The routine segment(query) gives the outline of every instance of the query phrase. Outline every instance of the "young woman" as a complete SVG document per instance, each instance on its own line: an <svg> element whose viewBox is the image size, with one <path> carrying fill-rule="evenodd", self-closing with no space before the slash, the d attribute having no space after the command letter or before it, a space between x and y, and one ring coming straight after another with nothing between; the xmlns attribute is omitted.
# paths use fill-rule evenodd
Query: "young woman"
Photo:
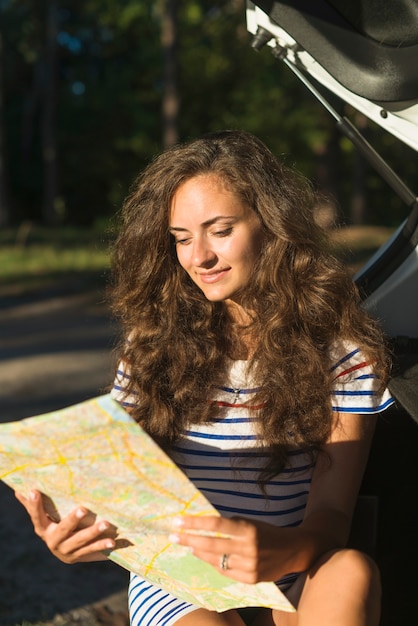
<svg viewBox="0 0 418 626"><path fill-rule="evenodd" d="M324 234L312 219L316 198L309 184L299 175L281 164L259 140L244 131L223 131L172 149L155 159L140 176L124 206L123 221L114 254L113 304L125 332L113 394L169 454L219 511L222 517L181 518L170 539L191 548L192 552L234 580L246 582L276 581L297 609L294 614L262 609L217 613L187 604L133 574L130 586L131 623L135 626L240 626L246 622L258 626L378 626L380 609L380 587L378 569L368 556L346 547L352 514L368 456L377 414L393 402L385 388L389 368L380 331L359 305L359 297L350 275L327 250ZM115 546L110 525L103 522L79 530L86 509L79 507L57 525L45 516L38 491L28 501L18 496L31 515L35 529L56 556L67 563L104 558L101 551ZM214 531L221 536L198 536L189 530Z"/></svg>

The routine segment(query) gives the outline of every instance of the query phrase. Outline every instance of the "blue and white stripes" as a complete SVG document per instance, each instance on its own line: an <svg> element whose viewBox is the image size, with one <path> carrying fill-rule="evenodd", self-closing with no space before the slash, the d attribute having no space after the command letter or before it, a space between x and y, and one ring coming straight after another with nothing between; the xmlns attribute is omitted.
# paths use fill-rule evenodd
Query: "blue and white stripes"
<svg viewBox="0 0 418 626"><path fill-rule="evenodd" d="M128 596L131 626L170 626L183 616L192 611L196 610L197 607L186 602L179 600L170 594L151 584L135 575L131 575Z"/></svg>
<svg viewBox="0 0 418 626"><path fill-rule="evenodd" d="M374 375L370 364L365 360L360 351L347 344L341 344L339 351L335 350L332 356L335 363L331 369L333 380L333 385L331 401L333 412L365 414L377 413L384 410L394 402L387 389L380 397L377 393L379 382Z"/></svg>

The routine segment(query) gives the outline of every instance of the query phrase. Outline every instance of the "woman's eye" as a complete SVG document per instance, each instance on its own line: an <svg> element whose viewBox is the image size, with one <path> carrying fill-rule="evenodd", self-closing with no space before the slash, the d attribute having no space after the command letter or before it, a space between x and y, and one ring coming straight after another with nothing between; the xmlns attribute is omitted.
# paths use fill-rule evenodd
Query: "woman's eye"
<svg viewBox="0 0 418 626"><path fill-rule="evenodd" d="M224 237L229 236L232 232L232 227L229 227L229 228L214 232L214 235L218 237Z"/></svg>
<svg viewBox="0 0 418 626"><path fill-rule="evenodd" d="M179 239L175 240L175 244L178 245L186 245L190 243L190 238L187 238L183 239Z"/></svg>

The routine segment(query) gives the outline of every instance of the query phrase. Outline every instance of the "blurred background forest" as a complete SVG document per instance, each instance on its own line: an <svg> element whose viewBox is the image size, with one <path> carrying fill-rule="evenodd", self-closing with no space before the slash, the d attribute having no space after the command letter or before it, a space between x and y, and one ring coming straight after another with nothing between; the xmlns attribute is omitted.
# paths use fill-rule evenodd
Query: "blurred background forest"
<svg viewBox="0 0 418 626"><path fill-rule="evenodd" d="M257 134L277 154L306 174L331 201L333 217L343 224L377 224L388 227L397 226L407 213L406 207L364 161L347 139L341 137L331 118L285 66L275 59L267 48L258 53L250 47L251 36L246 29L244 0L205 1L182 0L0 0L0 232L12 227L22 241L32 225L90 227L105 223L115 214L138 171L163 147L221 128L242 128ZM416 176L409 148L330 96L333 107L349 117L402 178L412 187Z"/></svg>

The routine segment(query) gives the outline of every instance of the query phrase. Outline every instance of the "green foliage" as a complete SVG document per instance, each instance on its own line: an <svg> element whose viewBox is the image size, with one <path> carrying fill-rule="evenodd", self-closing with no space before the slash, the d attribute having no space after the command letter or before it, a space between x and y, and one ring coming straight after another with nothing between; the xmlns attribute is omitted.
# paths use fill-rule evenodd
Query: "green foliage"
<svg viewBox="0 0 418 626"><path fill-rule="evenodd" d="M55 205L62 222L89 226L99 216L109 216L118 209L138 171L162 148L161 106L164 87L164 71L161 44L161 22L164 0L74 0L59 3L58 25L57 94L56 133L57 137L58 191ZM245 4L243 0L185 0L177 3L178 42L177 77L180 102L178 132L181 141L209 131L224 128L243 128L255 133L275 152L315 181L322 190L336 199L344 221L349 221L353 189L353 173L357 167L356 152L350 143L336 135L333 120L285 66L273 58L269 47L257 53L251 47L245 21ZM44 181L41 140L43 72L45 57L45 29L48 0L4 0L0 5L0 26L3 39L6 142L14 224L26 219L41 222ZM365 170L366 220L391 225L398 223L408 212L401 202L366 165ZM370 123L366 129L370 141L379 150L401 177L415 186L415 165L408 148Z"/></svg>
<svg viewBox="0 0 418 626"><path fill-rule="evenodd" d="M24 223L17 229L10 229L0 232L0 295L15 295L34 290L54 288L61 289L63 285L66 291L73 289L78 291L92 287L103 286L110 264L109 246L110 242L110 235L106 224L98 224L97 228L85 229L69 227L52 230L33 226L29 223Z"/></svg>

